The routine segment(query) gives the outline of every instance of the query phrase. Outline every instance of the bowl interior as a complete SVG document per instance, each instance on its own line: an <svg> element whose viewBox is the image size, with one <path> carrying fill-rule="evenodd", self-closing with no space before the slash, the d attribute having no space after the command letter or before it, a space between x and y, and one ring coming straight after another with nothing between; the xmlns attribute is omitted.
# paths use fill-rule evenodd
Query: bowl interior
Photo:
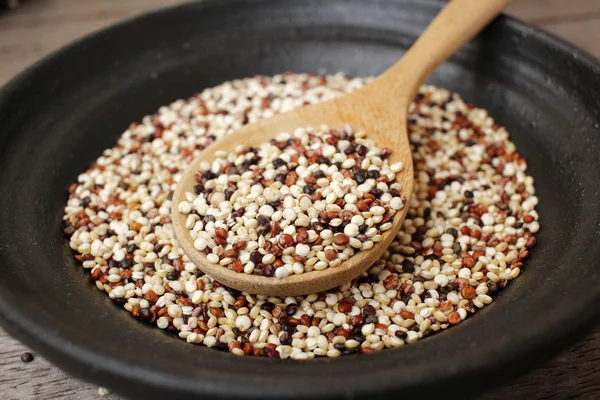
<svg viewBox="0 0 600 400"><path fill-rule="evenodd" d="M536 180L542 229L524 273L503 292L502 298L468 321L441 334L406 347L367 355L299 362L246 358L187 344L134 320L93 287L86 272L76 263L61 230L67 187L134 121L172 101L233 78L290 71L332 73L343 71L356 76L376 75L397 60L442 5L437 1L384 0L242 1L219 1L185 5L142 17L89 37L26 71L0 92L0 257L0 312L5 328L70 372L135 397L155 398L169 393L248 397L326 397L399 391L403 393L443 392L449 383L460 377L472 379L493 371L498 380L511 376L531 363L523 360L543 350L554 351L582 333L597 313L591 305L600 298L598 265L599 205L600 77L598 64L586 55L538 31L507 18L501 18L434 74L430 82L458 93L468 101L489 110L498 123L507 127Z"/></svg>

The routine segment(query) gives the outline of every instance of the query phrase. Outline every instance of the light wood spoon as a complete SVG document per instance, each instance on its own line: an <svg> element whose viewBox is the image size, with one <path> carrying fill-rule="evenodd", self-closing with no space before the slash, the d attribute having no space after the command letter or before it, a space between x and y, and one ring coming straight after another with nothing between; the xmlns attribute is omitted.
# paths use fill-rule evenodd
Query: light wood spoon
<svg viewBox="0 0 600 400"><path fill-rule="evenodd" d="M219 282L236 289L256 294L276 296L290 296L320 292L348 282L367 270L384 252L400 229L409 207L407 200L403 209L396 213L393 219L393 228L383 234L383 240L369 250L359 252L338 266L291 276L282 279L239 273L225 267L209 263L204 253L196 250L185 223L187 216L178 212L178 204L185 199L185 192L193 192L195 181L194 176L202 161L213 161L217 150L231 152L240 144L256 146L266 142L283 132L292 132L299 127L319 127L324 124L331 128L342 129L347 123L356 131L364 131L369 139L373 139L378 147L392 149L390 164L400 161L406 166L397 175L397 181L402 184L401 194L404 199L410 199L413 183L413 169L406 124L408 107L423 82L436 68L475 35L504 9L513 0L452 0L436 17L422 35L408 51L403 58L367 86L355 92L327 102L307 106L248 125L217 141L202 152L187 168L177 186L172 201L172 218L175 234L185 254L204 272Z"/></svg>

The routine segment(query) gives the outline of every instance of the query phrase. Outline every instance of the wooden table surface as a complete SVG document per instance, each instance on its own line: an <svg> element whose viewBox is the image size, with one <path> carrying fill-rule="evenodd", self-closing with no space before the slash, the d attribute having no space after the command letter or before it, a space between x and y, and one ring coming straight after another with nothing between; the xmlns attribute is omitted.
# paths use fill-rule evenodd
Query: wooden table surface
<svg viewBox="0 0 600 400"><path fill-rule="evenodd" d="M158 7L182 3L183 0L24 0L19 8L0 14L0 84L4 83L21 70L38 59L67 43L88 33L115 22ZM492 390L481 398L488 400L512 398L545 399L583 398L590 399L600 398L600 328L584 340L568 349L552 361L509 384ZM0 329L0 400L27 399L43 400L60 399L98 399L98 386L69 377L37 354L31 363L23 363L20 358L27 348ZM517 0L510 9L509 13L561 36L600 58L600 0ZM109 394L106 399L116 400L122 398L114 394Z"/></svg>

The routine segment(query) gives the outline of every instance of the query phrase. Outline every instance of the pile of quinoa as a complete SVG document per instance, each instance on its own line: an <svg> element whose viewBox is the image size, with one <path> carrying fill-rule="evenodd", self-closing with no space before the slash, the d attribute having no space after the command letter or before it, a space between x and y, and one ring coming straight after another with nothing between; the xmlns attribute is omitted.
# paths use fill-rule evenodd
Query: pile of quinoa
<svg viewBox="0 0 600 400"><path fill-rule="evenodd" d="M408 214L401 230L384 255L364 275L333 290L306 296L280 298L246 294L226 287L200 272L185 256L175 240L170 215L172 193L186 166L210 143L248 123L307 104L326 100L361 87L370 79L286 73L272 77L257 77L229 82L204 91L187 100L179 100L128 128L113 148L107 150L70 188L64 219L66 235L78 261L89 271L97 287L138 319L179 335L184 340L237 354L280 358L309 359L319 356L335 357L351 353L367 353L411 343L461 322L491 302L495 293L519 276L539 229L533 178L526 174L526 163L509 140L507 130L497 125L487 112L464 102L459 96L431 86L423 86L410 109L408 128L415 169L414 194L407 202Z"/></svg>
<svg viewBox="0 0 600 400"><path fill-rule="evenodd" d="M405 206L400 194L401 184L396 181L396 173L404 169L401 161L390 165L387 159L391 153L391 149L378 149L361 131L353 134L350 127L337 131L324 126L318 129L300 127L292 134L282 133L272 140L257 147L238 146L232 153L217 152L214 162L203 161L195 175L194 191L185 193L186 199L178 204L178 211L187 216L186 225L196 249L205 253L210 263L227 267L236 272L269 277L285 278L290 275L336 267L359 251L368 250L383 239L382 233L390 229L396 212Z"/></svg>

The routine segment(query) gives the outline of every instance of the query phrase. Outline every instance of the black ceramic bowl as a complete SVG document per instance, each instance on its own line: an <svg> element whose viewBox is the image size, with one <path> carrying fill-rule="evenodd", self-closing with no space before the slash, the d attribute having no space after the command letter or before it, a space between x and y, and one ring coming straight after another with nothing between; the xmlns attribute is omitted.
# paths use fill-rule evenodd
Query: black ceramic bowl
<svg viewBox="0 0 600 400"><path fill-rule="evenodd" d="M75 261L60 228L67 187L129 124L163 105L225 80L253 75L293 71L347 72L353 75L376 75L397 60L443 5L434 0L358 0L238 1L220 0L189 4L143 16L92 35L47 58L14 79L0 93L0 312L4 328L70 373L135 398L252 398L347 398L394 393L409 397L428 397L459 389L463 395L515 375L584 334L598 314L597 303L600 299L599 186L600 65L588 55L555 38L505 16L498 19L475 40L436 72L430 81L459 93L470 102L485 108L507 129L528 161L537 185L542 228L537 246L521 277L509 285L500 299L463 324L415 344L366 356L354 356L300 362L239 357L183 342L139 322L115 306L91 284L88 275Z"/></svg>

